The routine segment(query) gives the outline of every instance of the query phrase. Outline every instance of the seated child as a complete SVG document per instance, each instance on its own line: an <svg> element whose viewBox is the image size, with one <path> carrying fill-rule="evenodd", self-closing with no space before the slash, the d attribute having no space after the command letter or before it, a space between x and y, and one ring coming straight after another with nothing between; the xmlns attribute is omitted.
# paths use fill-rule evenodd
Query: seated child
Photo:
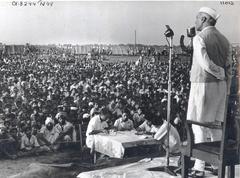
<svg viewBox="0 0 240 178"><path fill-rule="evenodd" d="M25 132L22 137L21 140L21 144L20 149L23 151L29 151L35 148L40 147L40 146L37 139L35 135L32 134L32 131L30 127L27 127L25 130Z"/></svg>
<svg viewBox="0 0 240 178"><path fill-rule="evenodd" d="M22 137L21 140L21 145L20 149L24 152L28 152L30 155L31 153L36 154L43 151L49 151L50 149L45 146L43 146L41 147L36 136L35 135L36 129L34 126L32 129L29 127L28 126L25 130L25 132Z"/></svg>

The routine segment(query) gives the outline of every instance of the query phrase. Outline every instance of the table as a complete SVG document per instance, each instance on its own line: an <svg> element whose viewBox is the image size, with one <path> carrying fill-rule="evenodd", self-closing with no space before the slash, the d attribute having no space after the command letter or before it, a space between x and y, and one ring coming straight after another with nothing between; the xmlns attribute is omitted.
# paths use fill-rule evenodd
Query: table
<svg viewBox="0 0 240 178"><path fill-rule="evenodd" d="M154 139L152 136L148 135L136 135L136 131L117 131L116 133L104 134L103 133L94 135L93 148L94 151L97 152L107 155L110 157L119 158L123 158L125 151L126 148L136 147L140 146L149 145L155 145L160 144L160 142Z"/></svg>

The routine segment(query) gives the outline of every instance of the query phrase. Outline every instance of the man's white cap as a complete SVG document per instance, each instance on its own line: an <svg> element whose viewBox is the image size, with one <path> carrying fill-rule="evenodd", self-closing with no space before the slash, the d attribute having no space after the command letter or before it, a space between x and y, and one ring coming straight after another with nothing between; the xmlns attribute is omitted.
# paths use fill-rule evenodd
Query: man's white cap
<svg viewBox="0 0 240 178"><path fill-rule="evenodd" d="M84 115L83 113L83 118L86 119L90 117L91 116L87 113L85 113Z"/></svg>
<svg viewBox="0 0 240 178"><path fill-rule="evenodd" d="M205 13L209 15L214 19L217 20L220 16L220 14L217 14L216 10L208 7L203 7L201 8L200 8L199 12L201 12Z"/></svg>
<svg viewBox="0 0 240 178"><path fill-rule="evenodd" d="M79 108L75 107L70 107L70 110L77 110Z"/></svg>
<svg viewBox="0 0 240 178"><path fill-rule="evenodd" d="M88 102L90 103L87 105L92 106L95 104L93 102Z"/></svg>
<svg viewBox="0 0 240 178"><path fill-rule="evenodd" d="M48 125L46 124L50 123L54 124L54 122L52 118L51 117L47 117L45 121L45 125Z"/></svg>

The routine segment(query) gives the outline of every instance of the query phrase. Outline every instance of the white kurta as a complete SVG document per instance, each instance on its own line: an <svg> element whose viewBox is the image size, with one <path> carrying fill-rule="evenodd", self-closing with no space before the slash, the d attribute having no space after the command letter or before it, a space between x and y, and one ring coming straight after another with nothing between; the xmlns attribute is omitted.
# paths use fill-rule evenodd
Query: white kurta
<svg viewBox="0 0 240 178"><path fill-rule="evenodd" d="M187 119L199 122L213 122L218 121L222 122L224 118L225 105L226 99L226 94L227 90L226 81L206 83L191 83L191 89L190 93L188 106Z"/></svg>
<svg viewBox="0 0 240 178"><path fill-rule="evenodd" d="M187 120L191 120L199 122L213 122L218 123L223 121L224 117L226 97L230 92L231 71L231 67L229 67L226 71L222 68L213 63L210 59L207 53L205 44L202 38L197 35L193 41L194 50L193 59L193 63L198 63L202 69L216 77L220 81L214 82L191 82L191 87L188 106L187 116ZM195 143L206 142L209 135L213 142L221 139L222 131L217 129L208 129L197 125L193 125L192 129L195 137ZM204 171L205 166L205 162L201 160L196 159L193 169L195 170ZM232 66L231 65L231 48L229 52L228 58L226 62L226 66Z"/></svg>
<svg viewBox="0 0 240 178"><path fill-rule="evenodd" d="M88 148L93 149L94 141L94 135L90 135L88 134L95 130L102 130L108 127L108 125L106 121L101 121L100 117L101 116L97 115L92 118L91 119L89 122L86 133L86 144Z"/></svg>
<svg viewBox="0 0 240 178"><path fill-rule="evenodd" d="M180 137L176 128L170 124L169 137L169 149L170 153L179 153L180 151L180 146L181 140L180 142ZM167 121L164 121L164 122L161 126L157 131L155 135L154 134L154 139L158 140L162 140L163 141L163 145L167 146L167 125L168 127Z"/></svg>
<svg viewBox="0 0 240 178"><path fill-rule="evenodd" d="M230 89L230 81L229 83L230 78L229 71L225 72L223 68L215 64L210 60L208 55L206 49L205 43L201 37L197 35L193 41L194 51L193 58L193 62L197 62L204 70L213 75L219 80L219 82L197 83L191 83L191 87L189 99L187 116L187 120L192 120L200 122L213 122L218 121L222 122L224 118L224 115L226 96ZM230 52L228 58L227 63L231 63L231 54Z"/></svg>

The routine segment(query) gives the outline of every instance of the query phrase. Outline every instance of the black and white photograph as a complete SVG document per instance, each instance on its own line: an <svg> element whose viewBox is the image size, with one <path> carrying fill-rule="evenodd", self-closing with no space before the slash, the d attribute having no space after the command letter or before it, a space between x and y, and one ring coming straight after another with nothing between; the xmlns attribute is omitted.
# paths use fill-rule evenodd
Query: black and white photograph
<svg viewBox="0 0 240 178"><path fill-rule="evenodd" d="M239 103L240 87L240 64L240 1L223 0L205 1L172 1L168 0L150 1L112 1L21 0L2 0L0 4L0 172L0 178L175 178L240 178L240 107Z"/></svg>

